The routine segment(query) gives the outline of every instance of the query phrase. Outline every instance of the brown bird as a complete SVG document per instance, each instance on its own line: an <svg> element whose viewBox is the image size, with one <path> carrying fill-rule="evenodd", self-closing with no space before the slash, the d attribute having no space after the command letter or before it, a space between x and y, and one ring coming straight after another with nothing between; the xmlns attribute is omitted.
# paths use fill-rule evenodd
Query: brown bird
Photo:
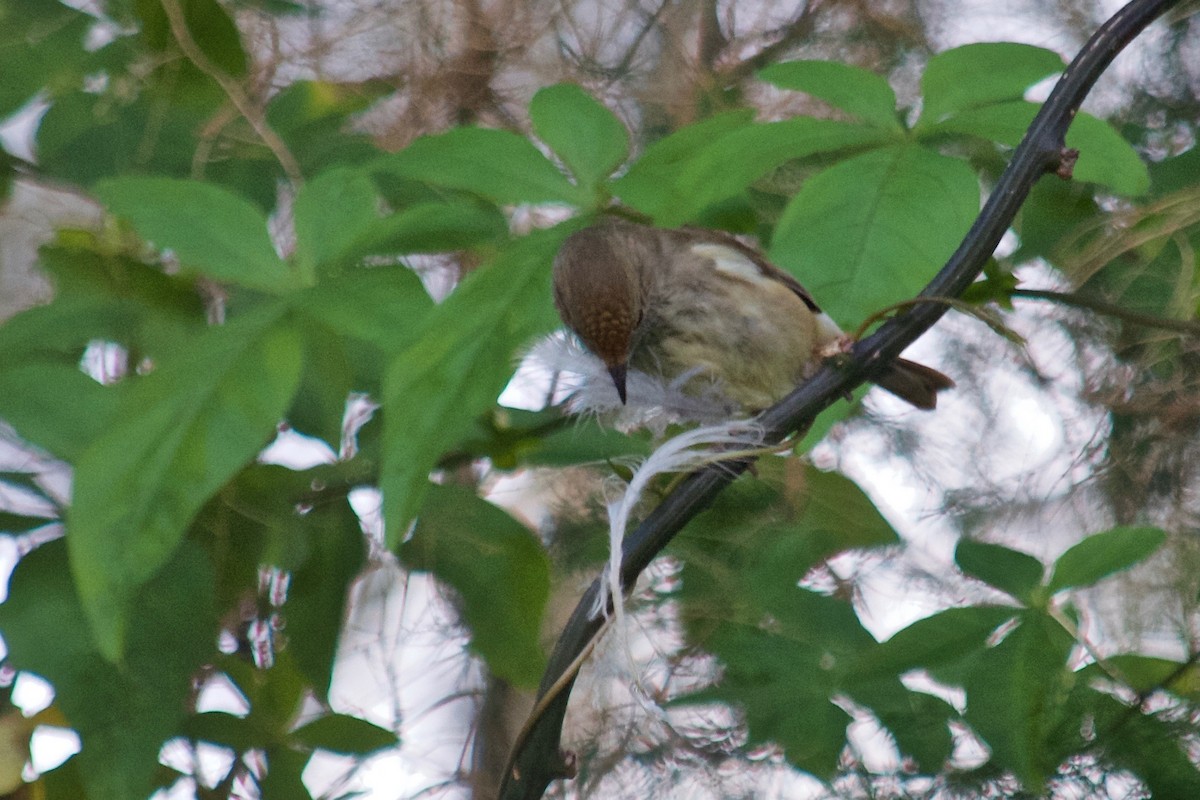
<svg viewBox="0 0 1200 800"><path fill-rule="evenodd" d="M562 320L607 367L622 403L626 402L626 373L630 367L671 380L686 376L685 392L715 391L746 412L757 412L775 403L816 370L821 360L846 345L846 336L794 277L769 263L761 254L727 234L701 229L660 229L613 219L571 234L560 249L553 266L554 300ZM907 359L895 359L889 371L874 380L878 385L920 409L934 409L939 391L955 386L949 376Z"/></svg>

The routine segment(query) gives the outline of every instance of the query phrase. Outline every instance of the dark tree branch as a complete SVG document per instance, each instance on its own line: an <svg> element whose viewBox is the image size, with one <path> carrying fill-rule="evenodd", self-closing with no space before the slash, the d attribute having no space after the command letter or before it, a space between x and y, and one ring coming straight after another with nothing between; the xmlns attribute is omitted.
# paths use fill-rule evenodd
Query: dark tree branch
<svg viewBox="0 0 1200 800"><path fill-rule="evenodd" d="M1152 21L1176 4L1179 0L1133 0L1096 31L1061 77L1033 122L977 219L956 252L921 293L920 297L957 298L976 280L1035 183L1045 172L1058 172L1066 154L1065 134L1084 97L1115 56ZM538 800L551 781L573 775L573 764L560 751L561 728L579 660L605 622L590 615L602 579L597 579L583 596L559 638L540 687L538 705L519 738L500 792L501 800ZM915 304L909 311L885 323L875 334L855 344L848 359L825 367L758 418L771 444L810 424L816 415L877 374L947 312L945 302ZM740 459L708 467L689 476L625 539L621 568L621 581L627 588L691 518L707 507L719 492L749 466L750 460Z"/></svg>

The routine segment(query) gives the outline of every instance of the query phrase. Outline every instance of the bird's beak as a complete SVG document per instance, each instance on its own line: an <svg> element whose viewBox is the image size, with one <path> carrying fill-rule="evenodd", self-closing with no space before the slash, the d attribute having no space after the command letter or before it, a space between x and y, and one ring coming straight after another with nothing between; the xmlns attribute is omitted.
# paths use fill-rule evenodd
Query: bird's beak
<svg viewBox="0 0 1200 800"><path fill-rule="evenodd" d="M627 401L626 386L627 366L624 362L617 365L609 367L609 371L623 406Z"/></svg>

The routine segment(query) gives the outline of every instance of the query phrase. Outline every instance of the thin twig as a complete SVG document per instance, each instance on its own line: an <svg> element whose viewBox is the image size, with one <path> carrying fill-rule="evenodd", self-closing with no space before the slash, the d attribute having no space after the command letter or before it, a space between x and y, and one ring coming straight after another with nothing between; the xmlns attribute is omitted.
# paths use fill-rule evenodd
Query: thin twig
<svg viewBox="0 0 1200 800"><path fill-rule="evenodd" d="M298 187L304 182L300 166L282 139L269 125L262 110L252 103L238 82L222 70L207 57L192 36L179 0L160 0L167 16L171 32L184 55L202 72L207 75L219 85L237 110L247 121L266 146L271 150L294 187Z"/></svg>
<svg viewBox="0 0 1200 800"><path fill-rule="evenodd" d="M1018 288L1010 291L1010 297L1047 300L1092 311L1119 319L1123 321L1141 326L1171 331L1191 336L1200 336L1200 323L1186 320L1173 319L1135 312L1121 306L1075 293Z"/></svg>

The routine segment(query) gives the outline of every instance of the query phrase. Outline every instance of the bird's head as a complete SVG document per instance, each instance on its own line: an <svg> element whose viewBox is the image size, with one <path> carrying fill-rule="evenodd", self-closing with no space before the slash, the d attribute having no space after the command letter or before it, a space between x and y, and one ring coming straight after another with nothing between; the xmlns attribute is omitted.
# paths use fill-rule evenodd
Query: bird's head
<svg viewBox="0 0 1200 800"><path fill-rule="evenodd" d="M625 224L607 224L585 229L573 234L565 241L554 262L553 277L555 304L564 323L576 333L588 350L603 361L611 376L622 403L626 403L626 372L637 329L643 318L643 292L639 273L638 249Z"/></svg>

